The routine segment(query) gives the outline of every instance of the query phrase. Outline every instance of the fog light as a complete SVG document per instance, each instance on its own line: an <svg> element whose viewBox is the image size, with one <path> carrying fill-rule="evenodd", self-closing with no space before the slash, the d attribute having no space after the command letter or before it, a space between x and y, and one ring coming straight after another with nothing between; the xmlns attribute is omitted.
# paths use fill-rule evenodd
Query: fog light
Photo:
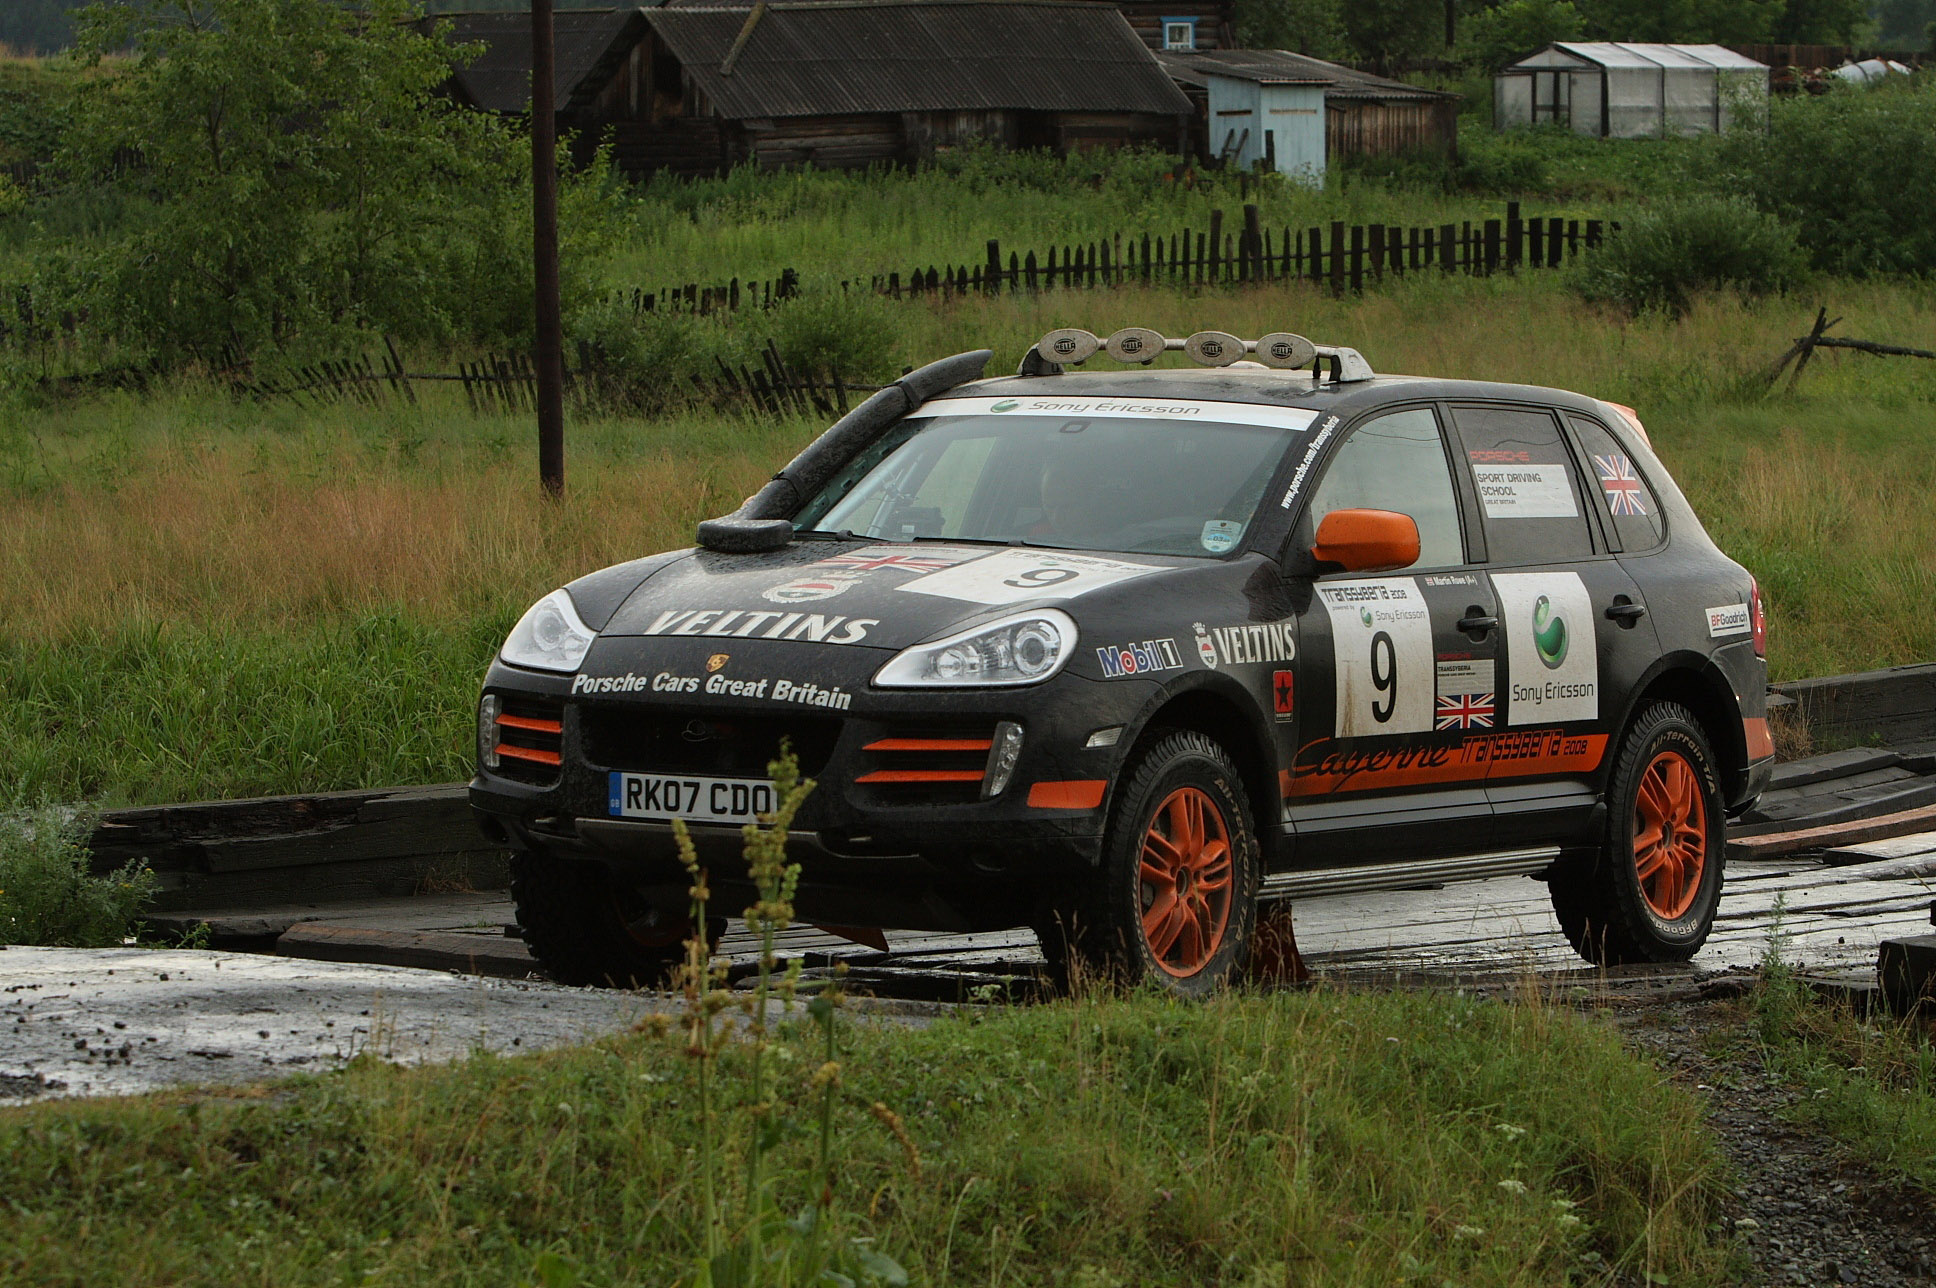
<svg viewBox="0 0 1936 1288"><path fill-rule="evenodd" d="M495 694L486 694L481 699L478 712L478 744L480 761L484 768L494 770L500 767L500 757L498 752L499 736L498 718L501 708L500 700Z"/></svg>
<svg viewBox="0 0 1936 1288"><path fill-rule="evenodd" d="M982 798L987 799L999 795L1008 784L1018 763L1023 741L1023 729L1017 722L1001 721L996 727L983 779Z"/></svg>

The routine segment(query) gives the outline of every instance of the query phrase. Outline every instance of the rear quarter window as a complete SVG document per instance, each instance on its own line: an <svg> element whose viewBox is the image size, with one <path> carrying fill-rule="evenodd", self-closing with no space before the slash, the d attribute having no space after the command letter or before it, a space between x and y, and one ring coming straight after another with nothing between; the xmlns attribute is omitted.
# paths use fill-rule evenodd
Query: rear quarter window
<svg viewBox="0 0 1936 1288"><path fill-rule="evenodd" d="M1648 551L1661 543L1665 536L1664 521L1656 498L1629 452L1606 427L1594 420L1575 415L1568 420L1587 454L1602 507L1609 516L1624 552Z"/></svg>

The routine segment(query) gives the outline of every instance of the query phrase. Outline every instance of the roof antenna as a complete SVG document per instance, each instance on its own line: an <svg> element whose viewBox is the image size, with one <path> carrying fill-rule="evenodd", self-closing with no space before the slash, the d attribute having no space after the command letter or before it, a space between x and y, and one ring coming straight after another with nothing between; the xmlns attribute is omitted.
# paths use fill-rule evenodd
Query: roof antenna
<svg viewBox="0 0 1936 1288"><path fill-rule="evenodd" d="M719 76L729 76L733 74L735 64L759 21L768 7L767 0L757 0L721 64L719 68Z"/></svg>

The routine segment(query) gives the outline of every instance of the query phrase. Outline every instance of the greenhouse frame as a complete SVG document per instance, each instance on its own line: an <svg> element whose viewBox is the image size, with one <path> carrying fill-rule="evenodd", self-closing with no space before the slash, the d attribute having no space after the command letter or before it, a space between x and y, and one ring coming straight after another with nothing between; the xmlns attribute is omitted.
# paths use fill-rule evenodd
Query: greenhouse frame
<svg viewBox="0 0 1936 1288"><path fill-rule="evenodd" d="M1557 42L1502 69L1495 78L1494 121L1498 130L1537 124L1557 124L1584 135L1619 138L1659 137L1724 131L1745 103L1766 101L1771 71L1766 65L1720 46L1597 42Z"/></svg>

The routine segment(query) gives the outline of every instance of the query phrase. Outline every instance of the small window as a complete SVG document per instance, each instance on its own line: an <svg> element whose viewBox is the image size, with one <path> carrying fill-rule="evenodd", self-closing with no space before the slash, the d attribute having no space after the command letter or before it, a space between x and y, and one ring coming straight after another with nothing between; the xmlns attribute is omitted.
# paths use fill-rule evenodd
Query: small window
<svg viewBox="0 0 1936 1288"><path fill-rule="evenodd" d="M1610 516L1622 550L1631 553L1649 550L1659 544L1665 535L1664 523L1656 498L1638 471L1628 451L1603 424L1583 417L1573 416L1568 419L1589 457L1605 509Z"/></svg>
<svg viewBox="0 0 1936 1288"><path fill-rule="evenodd" d="M1195 33L1197 20L1193 18L1164 18L1163 23L1164 40L1163 48L1168 51L1193 51L1196 47Z"/></svg>
<svg viewBox="0 0 1936 1288"><path fill-rule="evenodd" d="M1558 421L1546 410L1468 406L1452 409L1479 500L1490 563L1501 565L1548 563L1590 556L1593 549L1571 452L1561 436Z"/></svg>
<svg viewBox="0 0 1936 1288"><path fill-rule="evenodd" d="M1415 408L1386 415L1357 428L1337 450L1313 496L1309 511L1313 535L1324 516L1337 509L1372 508L1408 514L1418 526L1420 539L1419 569L1454 566L1464 563L1463 545L1452 478L1435 415L1429 408Z"/></svg>

